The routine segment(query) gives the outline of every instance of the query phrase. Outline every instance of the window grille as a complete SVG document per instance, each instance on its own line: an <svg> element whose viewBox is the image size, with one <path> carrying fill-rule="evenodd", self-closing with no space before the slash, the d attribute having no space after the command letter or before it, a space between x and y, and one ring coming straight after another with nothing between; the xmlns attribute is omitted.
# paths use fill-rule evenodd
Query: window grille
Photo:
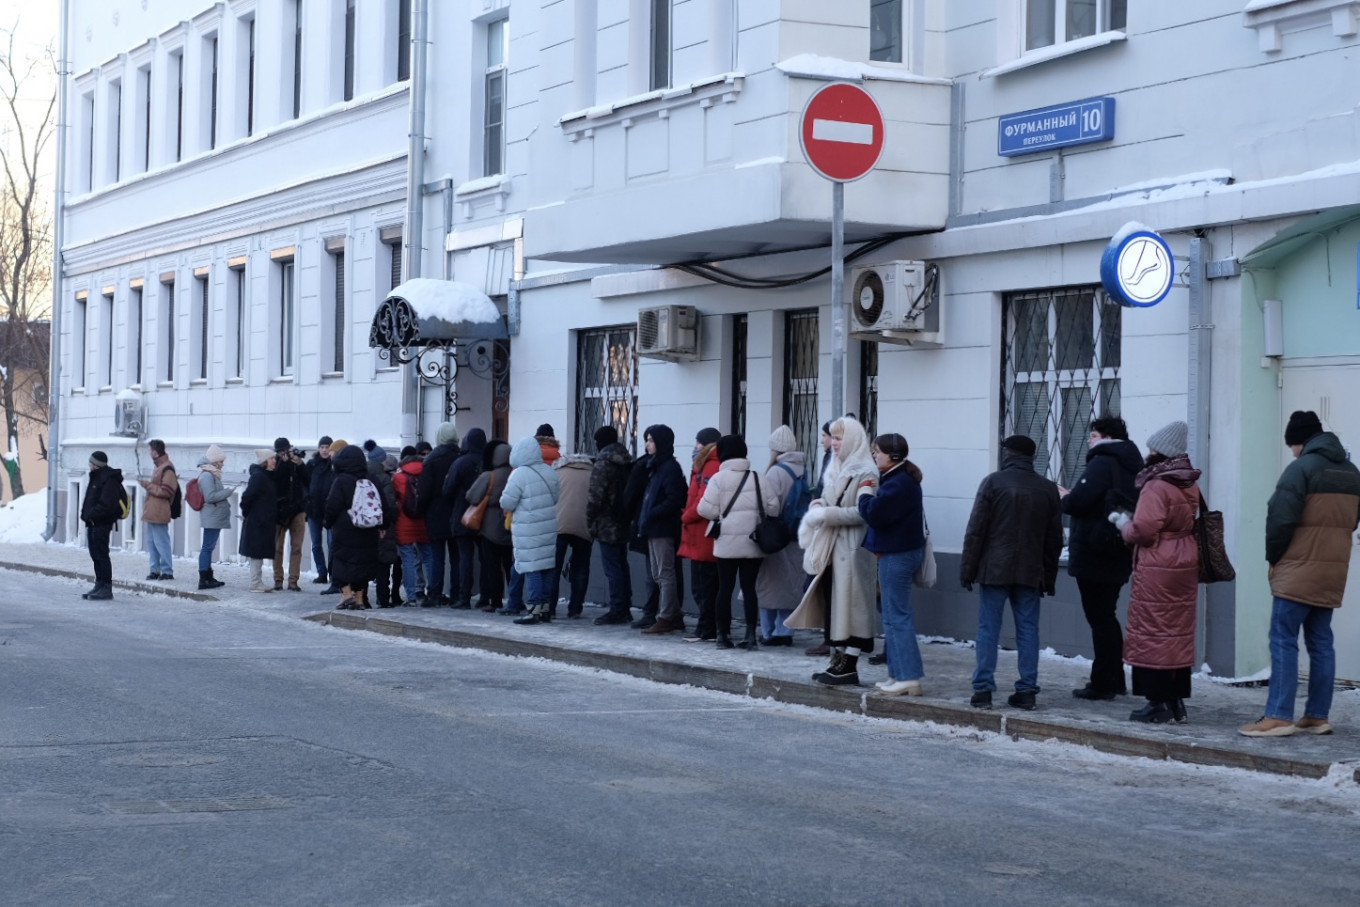
<svg viewBox="0 0 1360 907"><path fill-rule="evenodd" d="M639 376L636 348L636 329L633 324L613 327L579 331L577 338L577 400L575 424L575 450L581 452L595 450L593 435L603 425L612 425L618 431L620 439L636 457L638 446L638 398Z"/></svg>
<svg viewBox="0 0 1360 907"><path fill-rule="evenodd" d="M1001 435L1024 434L1036 442L1035 470L1070 488L1084 469L1090 423L1095 417L1120 415L1120 381L1121 307L1097 287L1080 287L1011 294L1005 298Z"/></svg>
<svg viewBox="0 0 1360 907"><path fill-rule="evenodd" d="M733 323L731 381L730 391L731 403L731 415L730 432L745 438L747 425L748 335L748 319L746 314L734 316Z"/></svg>
<svg viewBox="0 0 1360 907"><path fill-rule="evenodd" d="M808 463L816 462L819 450L818 379L820 349L818 312L815 308L785 312L784 378L783 423L791 427Z"/></svg>
<svg viewBox="0 0 1360 907"><path fill-rule="evenodd" d="M859 417L870 441L878 435L877 415L878 409L879 344L875 342L860 341L861 362L860 374Z"/></svg>

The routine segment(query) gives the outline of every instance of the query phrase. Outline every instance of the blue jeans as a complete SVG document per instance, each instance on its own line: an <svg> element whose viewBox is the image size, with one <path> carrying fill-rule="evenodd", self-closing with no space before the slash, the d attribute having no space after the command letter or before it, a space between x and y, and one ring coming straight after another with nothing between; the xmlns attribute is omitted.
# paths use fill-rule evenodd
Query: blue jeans
<svg viewBox="0 0 1360 907"><path fill-rule="evenodd" d="M150 562L150 573L173 573L172 554L168 524L145 523L145 539Z"/></svg>
<svg viewBox="0 0 1360 907"><path fill-rule="evenodd" d="M1335 657L1331 625L1333 609L1306 605L1282 598L1274 597L1269 636L1271 671L1265 717L1293 721L1295 698L1298 682L1298 634L1302 626L1310 661L1307 698L1304 709L1304 717L1326 719L1331 706L1335 676Z"/></svg>
<svg viewBox="0 0 1360 907"><path fill-rule="evenodd" d="M631 607L631 578L628 560L628 548L624 545L612 545L601 542L599 546L601 560L607 583L609 613L629 612Z"/></svg>
<svg viewBox="0 0 1360 907"><path fill-rule="evenodd" d="M910 551L881 554L878 559L879 582L888 671L891 679L899 681L921 679L924 675L924 668L915 630L912 606L913 580L924 558L924 547ZM995 649L993 645L992 664L994 669ZM979 643L979 663L981 658Z"/></svg>
<svg viewBox="0 0 1360 907"><path fill-rule="evenodd" d="M552 568L527 572L523 577L524 601L530 608L549 605L549 597L552 586Z"/></svg>
<svg viewBox="0 0 1360 907"><path fill-rule="evenodd" d="M785 626L785 619L792 614L792 609L770 609L760 608L759 617L762 635L768 638L794 635L793 630Z"/></svg>
<svg viewBox="0 0 1360 907"><path fill-rule="evenodd" d="M200 550L198 567L201 572L206 572L212 570L212 555L221 533L221 528L202 528L202 546Z"/></svg>
<svg viewBox="0 0 1360 907"><path fill-rule="evenodd" d="M510 569L506 592L505 608L512 611L518 611L524 609L525 577L516 570L512 565Z"/></svg>
<svg viewBox="0 0 1360 907"><path fill-rule="evenodd" d="M417 564L421 566L425 578L433 574L431 563L433 554L429 543L413 543L399 546L402 566L402 583L407 601L415 601L418 591L423 593L424 589L417 586Z"/></svg>
<svg viewBox="0 0 1360 907"><path fill-rule="evenodd" d="M996 691L995 672L999 640L1005 604L1010 601L1015 627L1019 679L1015 683L1015 692L1039 692L1038 676L1040 593L1039 588L1017 585L1004 586L983 584L980 588L979 618L976 645L976 668L971 682L974 692Z"/></svg>
<svg viewBox="0 0 1360 907"><path fill-rule="evenodd" d="M307 523L307 529L311 544L311 550L315 568L319 578L329 578L329 564L328 553L331 542L331 531L324 529L322 518L308 518Z"/></svg>

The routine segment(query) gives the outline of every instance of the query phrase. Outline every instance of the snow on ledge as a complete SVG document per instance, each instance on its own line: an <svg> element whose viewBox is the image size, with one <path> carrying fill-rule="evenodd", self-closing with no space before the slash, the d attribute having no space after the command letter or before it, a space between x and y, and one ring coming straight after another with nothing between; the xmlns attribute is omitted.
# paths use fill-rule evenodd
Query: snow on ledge
<svg viewBox="0 0 1360 907"><path fill-rule="evenodd" d="M485 293L476 287L465 283L428 278L413 278L392 289L387 298L398 297L407 301L421 320L434 319L453 325L499 325L502 321L497 307Z"/></svg>
<svg viewBox="0 0 1360 907"><path fill-rule="evenodd" d="M502 173L471 180L457 186L454 190L455 195L465 195L499 188L509 179L506 174Z"/></svg>
<svg viewBox="0 0 1360 907"><path fill-rule="evenodd" d="M1052 45L1028 52L1009 62L979 72L977 78L985 79L1028 68L1035 65L1111 44L1126 41L1126 34L1122 31L1109 31L1075 40Z"/></svg>
<svg viewBox="0 0 1360 907"><path fill-rule="evenodd" d="M950 85L952 80L922 76L903 69L896 69L863 62L810 54L797 55L776 64L776 68L789 76L834 81L855 81L876 80L938 85Z"/></svg>

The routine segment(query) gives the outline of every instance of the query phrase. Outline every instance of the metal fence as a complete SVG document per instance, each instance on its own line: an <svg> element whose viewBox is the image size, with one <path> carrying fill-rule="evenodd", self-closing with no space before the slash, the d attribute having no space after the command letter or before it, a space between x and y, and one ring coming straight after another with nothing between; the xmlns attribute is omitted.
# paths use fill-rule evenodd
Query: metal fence
<svg viewBox="0 0 1360 907"><path fill-rule="evenodd" d="M732 352L731 381L729 391L731 402L730 433L745 437L747 424L746 412L748 375L747 368L748 355L747 336L748 320L745 314L734 316L732 328Z"/></svg>

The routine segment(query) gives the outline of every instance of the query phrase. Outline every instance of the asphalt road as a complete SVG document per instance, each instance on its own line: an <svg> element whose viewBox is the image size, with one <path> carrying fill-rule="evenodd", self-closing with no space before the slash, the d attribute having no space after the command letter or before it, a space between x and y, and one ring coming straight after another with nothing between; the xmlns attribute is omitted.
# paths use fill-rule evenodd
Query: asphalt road
<svg viewBox="0 0 1360 907"><path fill-rule="evenodd" d="M0 901L6 905L883 904L1337 904L1354 905L1360 873L1360 793L1351 782L1308 781L1104 756L1068 746L999 742L987 735L775 706L543 662L520 660L342 631L235 607L144 597L84 603L75 582L0 571Z"/></svg>

